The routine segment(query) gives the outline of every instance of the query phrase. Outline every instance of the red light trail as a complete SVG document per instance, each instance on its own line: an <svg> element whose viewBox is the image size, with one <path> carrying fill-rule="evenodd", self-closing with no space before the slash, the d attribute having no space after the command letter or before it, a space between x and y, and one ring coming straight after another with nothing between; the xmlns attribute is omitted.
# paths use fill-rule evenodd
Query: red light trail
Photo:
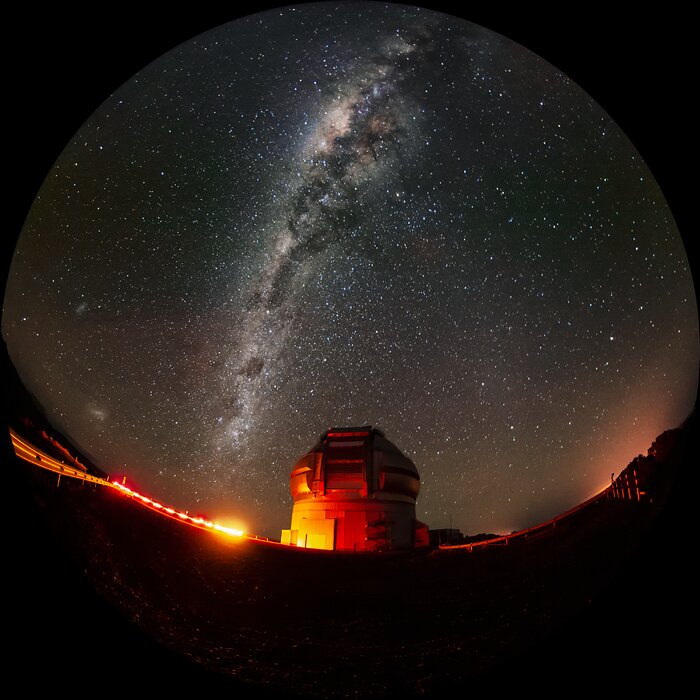
<svg viewBox="0 0 700 700"><path fill-rule="evenodd" d="M242 537L245 533L239 529L226 527L201 517L192 517L187 513L173 509L149 498L135 491L116 481L112 481L110 485L126 495L131 497L139 502L143 505L174 519L179 519L193 526L203 529L209 529L226 534L238 537Z"/></svg>
<svg viewBox="0 0 700 700"><path fill-rule="evenodd" d="M262 539L256 536L247 535L240 529L227 527L215 522L199 516L195 517L154 500L114 480L105 479L86 473L80 469L69 466L57 460L34 446L22 438L10 428L10 434L15 453L20 458L29 463L47 470L57 473L60 481L61 476L78 479L113 489L126 496L132 498L135 502L160 514L190 526L239 538Z"/></svg>

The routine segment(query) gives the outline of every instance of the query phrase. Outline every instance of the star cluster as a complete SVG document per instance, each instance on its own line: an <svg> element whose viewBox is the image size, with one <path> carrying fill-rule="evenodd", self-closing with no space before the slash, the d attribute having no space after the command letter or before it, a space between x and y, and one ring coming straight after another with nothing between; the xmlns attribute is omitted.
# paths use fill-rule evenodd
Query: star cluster
<svg viewBox="0 0 700 700"><path fill-rule="evenodd" d="M145 491L187 508L239 518L251 531L275 536L290 518L288 475L295 462L330 425L373 424L415 461L423 481L418 516L434 527L453 525L469 532L513 530L558 513L594 492L663 430L680 422L693 406L698 368L697 308L685 251L664 198L635 149L604 111L564 75L523 47L474 24L411 6L323 3L255 14L202 34L148 66L106 100L66 147L37 196L17 245L5 298L2 332L21 375L55 423L111 473L126 473Z"/></svg>

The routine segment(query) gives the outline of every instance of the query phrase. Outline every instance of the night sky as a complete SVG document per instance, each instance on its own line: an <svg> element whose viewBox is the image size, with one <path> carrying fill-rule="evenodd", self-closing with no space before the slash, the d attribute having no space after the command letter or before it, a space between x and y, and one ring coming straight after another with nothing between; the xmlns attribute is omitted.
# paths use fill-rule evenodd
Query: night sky
<svg viewBox="0 0 700 700"><path fill-rule="evenodd" d="M16 246L3 309L2 333L21 376L57 425L111 474L124 474L143 491L191 511L227 518L255 533L277 536L292 514L287 478L297 458L331 425L378 425L415 462L423 481L416 513L432 527L459 526L464 532L511 531L556 514L594 493L665 429L682 422L695 402L699 354L696 299L681 238L653 176L625 135L587 94L545 61L508 39L466 21L407 6L323 3L258 14L211 30L161 57L120 88L87 120L60 156L39 192Z"/></svg>

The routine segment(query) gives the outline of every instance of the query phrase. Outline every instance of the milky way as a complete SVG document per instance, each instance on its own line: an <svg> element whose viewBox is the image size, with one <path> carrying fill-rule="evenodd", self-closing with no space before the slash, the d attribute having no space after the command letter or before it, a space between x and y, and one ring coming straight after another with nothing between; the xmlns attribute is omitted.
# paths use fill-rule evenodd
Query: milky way
<svg viewBox="0 0 700 700"><path fill-rule="evenodd" d="M408 6L322 3L253 15L201 34L155 61L110 96L76 133L47 177L21 232L8 281L1 329L19 373L55 423L110 473L125 474L144 492L212 516L229 516L255 532L276 536L292 512L287 479L294 462L330 425L374 424L415 461L423 481L417 513L433 527L453 525L469 532L514 530L555 514L590 495L665 429L681 422L694 404L698 367L697 307L686 255L665 199L636 149L599 105L555 68L517 44L472 23Z"/></svg>
<svg viewBox="0 0 700 700"><path fill-rule="evenodd" d="M231 357L224 390L227 400L225 442L237 446L253 438L261 395L296 321L299 291L318 270L320 260L332 244L356 245L365 202L371 197L371 189L393 163L400 163L402 141L419 139L416 127L406 122L405 85L415 70L416 64L426 60L431 45L427 26L420 30L398 31L383 41L379 52L368 60L352 66L350 76L336 85L336 94L322 111L317 126L303 151L302 164L287 206L288 217L280 233L274 236L259 279L255 282L235 342L236 350Z"/></svg>

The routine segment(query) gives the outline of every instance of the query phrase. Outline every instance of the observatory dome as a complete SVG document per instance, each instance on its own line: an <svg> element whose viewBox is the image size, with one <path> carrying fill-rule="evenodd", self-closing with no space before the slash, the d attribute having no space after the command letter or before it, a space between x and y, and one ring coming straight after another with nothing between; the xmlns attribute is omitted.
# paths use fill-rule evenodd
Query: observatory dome
<svg viewBox="0 0 700 700"><path fill-rule="evenodd" d="M420 477L414 464L376 428L363 426L347 428L332 428L322 435L318 443L296 463L290 478L290 486L294 502L290 529L282 532L282 543L306 547L355 551L371 551L408 548L427 544L427 526L415 519L415 503L420 490Z"/></svg>

